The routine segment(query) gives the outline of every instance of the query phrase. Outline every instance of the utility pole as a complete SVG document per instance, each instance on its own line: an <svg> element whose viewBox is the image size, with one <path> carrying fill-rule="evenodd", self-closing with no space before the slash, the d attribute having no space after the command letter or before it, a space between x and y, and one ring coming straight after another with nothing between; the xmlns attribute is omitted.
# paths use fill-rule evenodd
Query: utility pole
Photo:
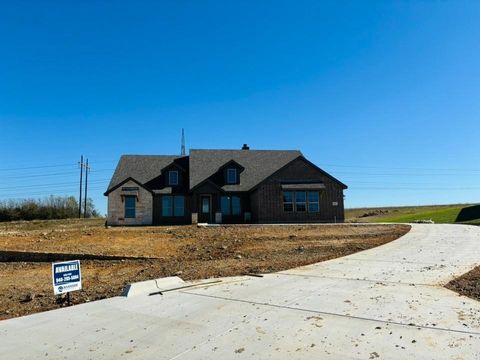
<svg viewBox="0 0 480 360"><path fill-rule="evenodd" d="M181 148L181 156L185 156L186 154L185 143L185 139L184 130L182 127L182 131Z"/></svg>
<svg viewBox="0 0 480 360"><path fill-rule="evenodd" d="M84 208L84 218L88 217L87 216L87 200L88 182L88 174L90 169L88 163L88 158L86 159L85 170L85 189Z"/></svg>
<svg viewBox="0 0 480 360"><path fill-rule="evenodd" d="M81 218L82 200L82 188L83 170L83 165L84 167L83 160L83 155L81 155L81 159L79 163L80 169L80 180L79 199L79 216L77 217Z"/></svg>

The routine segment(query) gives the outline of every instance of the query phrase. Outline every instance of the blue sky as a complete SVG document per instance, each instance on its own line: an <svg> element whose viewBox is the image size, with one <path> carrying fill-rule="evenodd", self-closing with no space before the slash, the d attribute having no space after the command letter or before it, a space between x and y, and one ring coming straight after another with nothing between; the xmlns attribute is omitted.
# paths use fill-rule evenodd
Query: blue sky
<svg viewBox="0 0 480 360"><path fill-rule="evenodd" d="M77 194L79 154L88 157L92 166L90 193L103 213L107 206L103 194L120 154L177 154L180 149L181 127L186 129L187 148L239 148L246 142L254 149L299 149L311 160L349 185L345 206L432 204L480 201L480 21L480 2L468 1L237 1L153 1L149 2L95 1L73 2L51 1L11 1L0 4L0 199L45 196L51 194Z"/></svg>

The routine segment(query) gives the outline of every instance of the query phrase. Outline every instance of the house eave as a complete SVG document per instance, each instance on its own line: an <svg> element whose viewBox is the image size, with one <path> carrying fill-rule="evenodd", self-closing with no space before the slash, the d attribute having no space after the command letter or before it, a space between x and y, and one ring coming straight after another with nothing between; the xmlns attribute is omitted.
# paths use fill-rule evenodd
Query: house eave
<svg viewBox="0 0 480 360"><path fill-rule="evenodd" d="M153 194L152 190L148 188L143 184L132 177L129 177L127 178L116 185L108 189L107 190L104 194L104 196L108 196L111 192L117 189L129 181L133 181L134 182L141 187L152 194Z"/></svg>

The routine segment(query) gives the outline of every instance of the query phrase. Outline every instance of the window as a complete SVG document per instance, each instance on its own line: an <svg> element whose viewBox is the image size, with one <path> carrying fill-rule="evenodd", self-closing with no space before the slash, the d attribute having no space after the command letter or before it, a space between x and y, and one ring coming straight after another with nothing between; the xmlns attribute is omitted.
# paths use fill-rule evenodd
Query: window
<svg viewBox="0 0 480 360"><path fill-rule="evenodd" d="M162 199L162 216L171 216L173 215L173 211L172 196L163 196Z"/></svg>
<svg viewBox="0 0 480 360"><path fill-rule="evenodd" d="M319 211L319 193L317 192L308 192L308 212L313 213L318 213Z"/></svg>
<svg viewBox="0 0 480 360"><path fill-rule="evenodd" d="M237 182L237 169L233 168L229 168L228 170L227 168L227 183L230 184L236 184Z"/></svg>
<svg viewBox="0 0 480 360"><path fill-rule="evenodd" d="M292 212L293 210L293 192L288 191L283 193L283 201L284 211L287 212Z"/></svg>
<svg viewBox="0 0 480 360"><path fill-rule="evenodd" d="M173 196L169 195L162 196L162 216L168 217L175 216L185 216L185 197L182 195L177 195Z"/></svg>
<svg viewBox="0 0 480 360"><path fill-rule="evenodd" d="M221 211L222 215L229 215L231 214L230 203L230 198L226 196L222 196L221 199L221 205L220 203Z"/></svg>
<svg viewBox="0 0 480 360"><path fill-rule="evenodd" d="M222 215L226 216L233 215L241 215L241 201L240 197L236 196L222 196L220 200L220 206Z"/></svg>
<svg viewBox="0 0 480 360"><path fill-rule="evenodd" d="M295 192L295 208L296 212L305 212L306 210L306 193L304 192Z"/></svg>
<svg viewBox="0 0 480 360"><path fill-rule="evenodd" d="M319 204L319 192L313 191L305 192L307 191L284 191L283 194L283 207L285 212L302 212L317 213L320 211Z"/></svg>
<svg viewBox="0 0 480 360"><path fill-rule="evenodd" d="M174 170L176 171L171 170L173 171L169 171L169 185L178 185L178 171Z"/></svg>
<svg viewBox="0 0 480 360"><path fill-rule="evenodd" d="M240 215L241 213L240 198L236 196L232 196L231 200L232 206L232 215Z"/></svg>
<svg viewBox="0 0 480 360"><path fill-rule="evenodd" d="M184 205L185 201L184 200L184 196L175 196L174 199L174 216L184 216Z"/></svg>
<svg viewBox="0 0 480 360"><path fill-rule="evenodd" d="M201 197L202 201L202 213L205 214L210 214L210 198L206 196L203 196Z"/></svg>
<svg viewBox="0 0 480 360"><path fill-rule="evenodd" d="M135 218L136 216L136 196L125 196L124 200L125 208L125 218Z"/></svg>

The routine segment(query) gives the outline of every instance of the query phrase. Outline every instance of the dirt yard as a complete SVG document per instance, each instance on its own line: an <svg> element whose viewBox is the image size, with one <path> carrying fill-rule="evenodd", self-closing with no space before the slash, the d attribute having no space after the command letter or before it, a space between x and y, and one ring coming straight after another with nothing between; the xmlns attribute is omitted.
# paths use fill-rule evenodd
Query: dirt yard
<svg viewBox="0 0 480 360"><path fill-rule="evenodd" d="M453 280L448 283L445 287L456 292L460 294L480 301L480 265L460 277Z"/></svg>
<svg viewBox="0 0 480 360"><path fill-rule="evenodd" d="M185 280L238 275L246 273L265 273L283 270L343 256L384 244L397 238L409 231L410 227L403 225L385 225L265 226L239 226L199 228L195 226L117 228L105 228L101 220L72 220L68 221L49 221L0 223L0 251L13 250L77 254L112 255L126 257L122 260L85 260L81 261L83 290L72 293L73 303L81 303L119 295L126 284L154 278L177 275ZM66 304L57 304L60 299L53 295L50 262L0 262L0 320L57 308ZM132 259L128 257L145 257L145 259Z"/></svg>

